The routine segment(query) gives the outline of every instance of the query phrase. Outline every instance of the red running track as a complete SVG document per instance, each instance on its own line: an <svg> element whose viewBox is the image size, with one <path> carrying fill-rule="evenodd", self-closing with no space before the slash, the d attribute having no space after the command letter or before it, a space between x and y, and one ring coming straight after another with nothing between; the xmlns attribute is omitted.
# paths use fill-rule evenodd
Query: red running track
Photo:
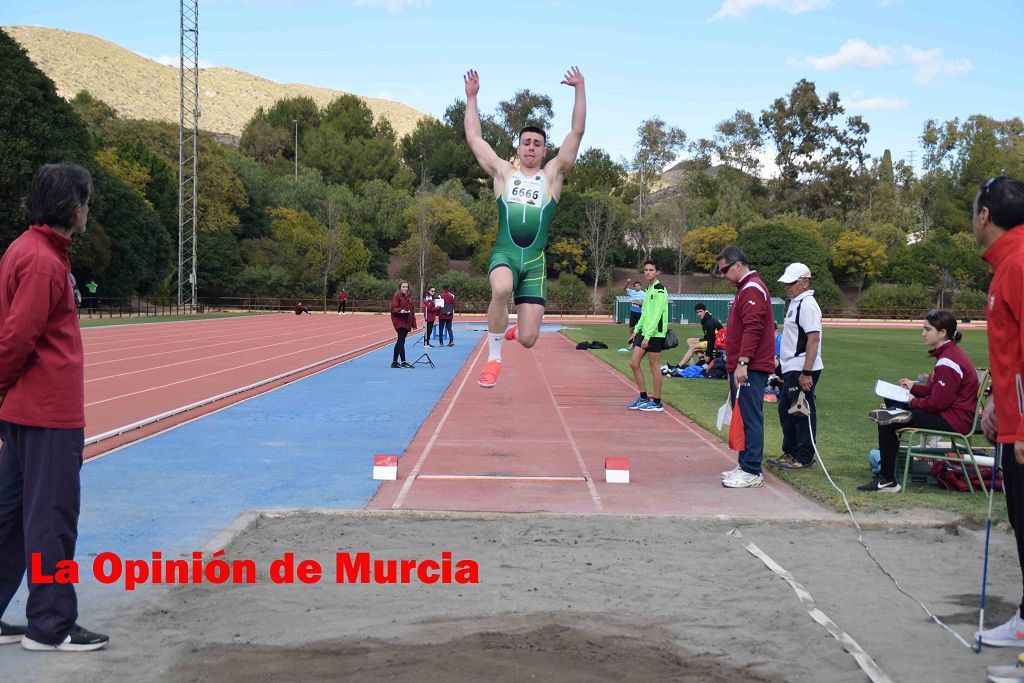
<svg viewBox="0 0 1024 683"><path fill-rule="evenodd" d="M302 374L312 372L393 341L394 331L389 317L381 315L273 315L91 328L82 329L85 352L86 440L146 419L315 364L323 364ZM295 374L239 395L162 421L157 425L142 428L87 446L87 459L111 448L142 437L302 376Z"/></svg>
<svg viewBox="0 0 1024 683"><path fill-rule="evenodd" d="M531 351L516 344L504 345L505 367L495 389L481 389L476 380L486 360L486 344L481 343L400 458L397 481L383 483L368 508L516 512L667 514L704 518L793 519L836 519L840 518L767 474L763 489L727 489L720 485L720 472L735 466L736 456L717 438L669 407L664 413L643 413L625 408L637 393L631 381L590 353L575 350L573 343L561 334L545 333ZM604 481L604 457L629 457L631 484L609 484Z"/></svg>

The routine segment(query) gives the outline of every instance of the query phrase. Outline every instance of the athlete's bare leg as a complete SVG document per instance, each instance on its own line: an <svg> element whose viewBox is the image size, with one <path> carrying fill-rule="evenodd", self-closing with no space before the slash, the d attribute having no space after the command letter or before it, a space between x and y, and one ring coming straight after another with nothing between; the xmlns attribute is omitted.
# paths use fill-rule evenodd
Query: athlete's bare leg
<svg viewBox="0 0 1024 683"><path fill-rule="evenodd" d="M488 330L493 334L504 333L508 325L508 304L511 298L513 289L513 276L511 268L500 266L493 269L488 276L491 292L491 298L488 310Z"/></svg>
<svg viewBox="0 0 1024 683"><path fill-rule="evenodd" d="M634 346L631 353L630 364L639 392L642 393L646 392L645 381L641 364L642 359L646 351L639 346ZM660 368L658 374L660 377Z"/></svg>
<svg viewBox="0 0 1024 683"><path fill-rule="evenodd" d="M662 390L663 377L660 370L660 352L648 352L648 358L650 365L652 376L652 390L651 397L660 399Z"/></svg>
<svg viewBox="0 0 1024 683"><path fill-rule="evenodd" d="M539 304L525 303L516 305L518 324L517 336L520 343L525 347L529 348L535 345L540 333L540 329L545 311L545 307Z"/></svg>

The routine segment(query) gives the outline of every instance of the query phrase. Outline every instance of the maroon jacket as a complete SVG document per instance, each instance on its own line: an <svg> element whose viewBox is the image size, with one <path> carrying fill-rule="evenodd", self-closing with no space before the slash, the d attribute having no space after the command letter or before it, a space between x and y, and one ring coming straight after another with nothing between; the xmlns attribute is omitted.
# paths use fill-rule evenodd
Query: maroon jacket
<svg viewBox="0 0 1024 683"><path fill-rule="evenodd" d="M68 252L72 240L47 226L33 225L10 244L0 263L0 396L4 397L0 411L0 420L22 425L62 429L83 428L85 424L84 403L84 354L73 290Z"/></svg>
<svg viewBox="0 0 1024 683"><path fill-rule="evenodd" d="M411 330L417 328L417 323L412 301L410 295L404 295L399 292L394 295L390 303L391 319L393 325L396 331L403 329ZM409 312L407 313L400 313L401 309Z"/></svg>
<svg viewBox="0 0 1024 683"><path fill-rule="evenodd" d="M748 369L753 371L772 372L775 366L775 336L773 312L770 295L767 288L755 271L751 271L736 284L738 290L729 313L727 325L728 332L726 338L726 371L732 373L736 369L739 358L744 356L750 359Z"/></svg>
<svg viewBox="0 0 1024 683"><path fill-rule="evenodd" d="M910 407L937 413L958 433L966 433L972 426L977 408L979 385L976 369L967 354L955 342L947 342L928 353L938 359L926 385L914 385L910 390L913 397L910 402Z"/></svg>
<svg viewBox="0 0 1024 683"><path fill-rule="evenodd" d="M456 300L453 294L449 291L444 291L440 294L440 298L444 301L446 305L451 305L454 311L454 307ZM439 320L452 320L455 312L445 315L442 308L437 311L437 316Z"/></svg>
<svg viewBox="0 0 1024 683"><path fill-rule="evenodd" d="M425 319L428 322L434 322L437 315L437 308L434 302L434 298L428 294L424 299Z"/></svg>
<svg viewBox="0 0 1024 683"><path fill-rule="evenodd" d="M1009 230L988 247L982 256L995 270L989 289L987 308L989 362L992 380L992 397L994 401L999 443L1013 443L1018 440L1024 440L1024 349L1024 223Z"/></svg>

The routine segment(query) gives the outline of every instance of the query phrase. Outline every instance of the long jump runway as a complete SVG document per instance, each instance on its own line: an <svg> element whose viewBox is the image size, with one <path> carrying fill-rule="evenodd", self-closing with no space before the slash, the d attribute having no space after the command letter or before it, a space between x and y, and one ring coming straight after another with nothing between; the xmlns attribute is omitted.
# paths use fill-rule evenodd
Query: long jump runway
<svg viewBox="0 0 1024 683"><path fill-rule="evenodd" d="M504 368L495 389L483 389L475 382L487 359L483 339L466 368L456 377L399 462L399 481L384 483L370 503L369 508L474 511L663 514L699 517L795 520L840 518L766 474L763 489L732 490L720 486L720 472L735 466L735 455L717 439L668 406L663 414L629 411L625 406L636 397L635 386L622 375L559 334L544 333L530 351L513 342L504 344ZM629 457L631 484L604 483L604 458Z"/></svg>

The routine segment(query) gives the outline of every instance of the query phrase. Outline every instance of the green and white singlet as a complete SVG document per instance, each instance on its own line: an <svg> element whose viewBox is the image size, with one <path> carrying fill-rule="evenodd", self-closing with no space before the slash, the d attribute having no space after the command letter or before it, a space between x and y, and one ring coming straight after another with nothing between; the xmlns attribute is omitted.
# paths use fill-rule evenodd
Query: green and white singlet
<svg viewBox="0 0 1024 683"><path fill-rule="evenodd" d="M489 262L488 274L497 267L508 266L513 274L514 300L516 304L527 303L546 304L546 261L544 251L548 237L548 229L553 219L557 203L551 196L543 170L526 177L518 169L508 179L504 192L498 198L499 223L496 243Z"/></svg>

